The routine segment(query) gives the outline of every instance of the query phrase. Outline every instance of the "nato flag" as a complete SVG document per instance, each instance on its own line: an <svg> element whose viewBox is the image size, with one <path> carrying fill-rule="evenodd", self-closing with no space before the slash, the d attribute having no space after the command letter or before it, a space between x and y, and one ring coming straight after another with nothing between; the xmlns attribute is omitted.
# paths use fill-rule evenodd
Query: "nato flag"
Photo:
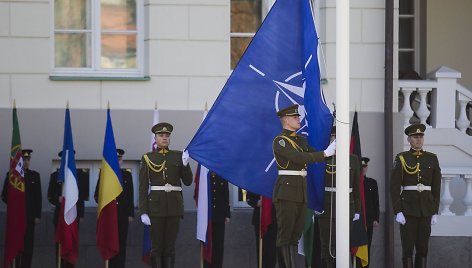
<svg viewBox="0 0 472 268"><path fill-rule="evenodd" d="M309 0L277 0L232 73L208 114L187 148L191 157L209 169L214 171L235 185L255 193L271 197L274 183L277 176L277 169L272 150L272 141L282 130L276 111L295 103L301 106L299 110L302 128L297 132L303 135L307 135L311 146L318 150L324 150L328 145L332 116L324 101L320 87L320 78L317 53L318 40ZM309 207L321 212L323 205L323 186L324 162L309 166L308 185Z"/></svg>

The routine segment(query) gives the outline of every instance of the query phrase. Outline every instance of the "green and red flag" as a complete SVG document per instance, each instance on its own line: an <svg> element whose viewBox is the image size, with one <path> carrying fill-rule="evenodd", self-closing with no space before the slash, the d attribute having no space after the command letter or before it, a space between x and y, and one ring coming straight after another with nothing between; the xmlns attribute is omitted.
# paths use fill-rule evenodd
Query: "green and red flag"
<svg viewBox="0 0 472 268"><path fill-rule="evenodd" d="M23 251L24 241L24 237L26 229L26 215L25 192L25 186L22 154L20 133L16 108L14 104L13 111L13 126L11 150L9 172L7 177L8 181L6 186L8 191L7 202L6 232L5 239L4 262L4 267L8 267L19 253Z"/></svg>

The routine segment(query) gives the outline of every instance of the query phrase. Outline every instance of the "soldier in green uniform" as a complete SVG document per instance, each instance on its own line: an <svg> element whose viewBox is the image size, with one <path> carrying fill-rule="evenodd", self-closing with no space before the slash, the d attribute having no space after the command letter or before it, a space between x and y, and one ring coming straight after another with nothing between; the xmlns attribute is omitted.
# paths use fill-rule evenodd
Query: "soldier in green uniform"
<svg viewBox="0 0 472 268"><path fill-rule="evenodd" d="M435 154L423 150L425 125L421 124L413 124L405 129L405 133L411 146L409 151L401 152L396 156L391 176L391 198L394 212L396 215L396 220L400 225L400 230L402 246L403 267L413 267L413 261L412 257L414 248L416 250L415 261L415 267L426 267L426 262L429 238L431 233L431 225L437 223L437 216L439 207L441 180L441 171L437 157Z"/></svg>
<svg viewBox="0 0 472 268"><path fill-rule="evenodd" d="M277 246L280 247L286 268L294 268L298 241L300 239L303 229L307 203L307 189L306 174L307 164L324 161L326 157L331 156L335 154L335 142L331 143L325 151L316 151L308 145L306 137L297 134L296 132L300 127L300 123L298 109L298 105L293 105L281 110L277 114L279 117L284 130L273 140L273 151L278 169L278 176L274 186L273 197L273 202L276 209L278 231L277 232Z"/></svg>
<svg viewBox="0 0 472 268"><path fill-rule="evenodd" d="M181 182L188 186L192 183L192 172L188 162L188 153L174 150L169 150L170 136L173 129L172 125L168 123L159 123L152 127L152 131L155 135L157 147L156 151L144 154L141 160L141 165L139 177L139 212L143 223L150 226L150 233L152 245L151 254L152 268L170 267L174 267L175 259L175 243L184 209Z"/></svg>
<svg viewBox="0 0 472 268"><path fill-rule="evenodd" d="M336 156L326 158L325 181L324 213L318 216L318 220L320 233L322 266L324 268L332 268L336 267L335 263L336 251L335 253L336 245ZM360 219L361 203L359 187L360 179L360 166L358 157L356 155L350 154L349 191L349 208L350 218L355 221ZM335 139L336 131L334 127L331 133L332 139Z"/></svg>

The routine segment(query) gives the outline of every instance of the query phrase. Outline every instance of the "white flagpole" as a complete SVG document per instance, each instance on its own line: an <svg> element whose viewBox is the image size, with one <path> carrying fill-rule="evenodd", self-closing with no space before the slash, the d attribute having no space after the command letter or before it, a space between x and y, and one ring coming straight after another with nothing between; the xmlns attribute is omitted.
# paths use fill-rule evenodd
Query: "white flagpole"
<svg viewBox="0 0 472 268"><path fill-rule="evenodd" d="M155 106L153 118L153 125L151 126L157 125L155 124L159 123L160 118L159 113L157 106L157 100L155 103ZM154 151L156 148L155 137L154 133L151 134L150 145L151 151Z"/></svg>
<svg viewBox="0 0 472 268"><path fill-rule="evenodd" d="M349 218L349 179L349 150L350 146L349 141L349 131L350 127L349 122L349 105L350 93L349 86L349 66L350 62L349 45L349 0L336 0L336 108L336 115L337 119L336 129L337 133L336 160L336 252L336 267L349 267L350 263L349 248L349 230L349 223L352 221Z"/></svg>

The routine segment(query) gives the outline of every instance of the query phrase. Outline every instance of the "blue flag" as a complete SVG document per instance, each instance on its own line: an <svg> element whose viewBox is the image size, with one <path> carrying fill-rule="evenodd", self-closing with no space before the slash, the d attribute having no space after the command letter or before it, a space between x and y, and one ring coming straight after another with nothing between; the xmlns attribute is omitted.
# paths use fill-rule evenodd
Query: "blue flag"
<svg viewBox="0 0 472 268"><path fill-rule="evenodd" d="M316 30L309 0L277 0L234 70L208 114L187 148L192 158L237 186L258 194L271 197L275 180L277 176L277 169L272 150L272 140L283 130L275 112L297 102L300 106L301 126L298 134L309 135L309 144L317 150L324 150L328 144L332 117L324 101L320 88L320 78L317 53L318 43ZM324 179L324 162L309 167L309 206L318 211L323 211Z"/></svg>

